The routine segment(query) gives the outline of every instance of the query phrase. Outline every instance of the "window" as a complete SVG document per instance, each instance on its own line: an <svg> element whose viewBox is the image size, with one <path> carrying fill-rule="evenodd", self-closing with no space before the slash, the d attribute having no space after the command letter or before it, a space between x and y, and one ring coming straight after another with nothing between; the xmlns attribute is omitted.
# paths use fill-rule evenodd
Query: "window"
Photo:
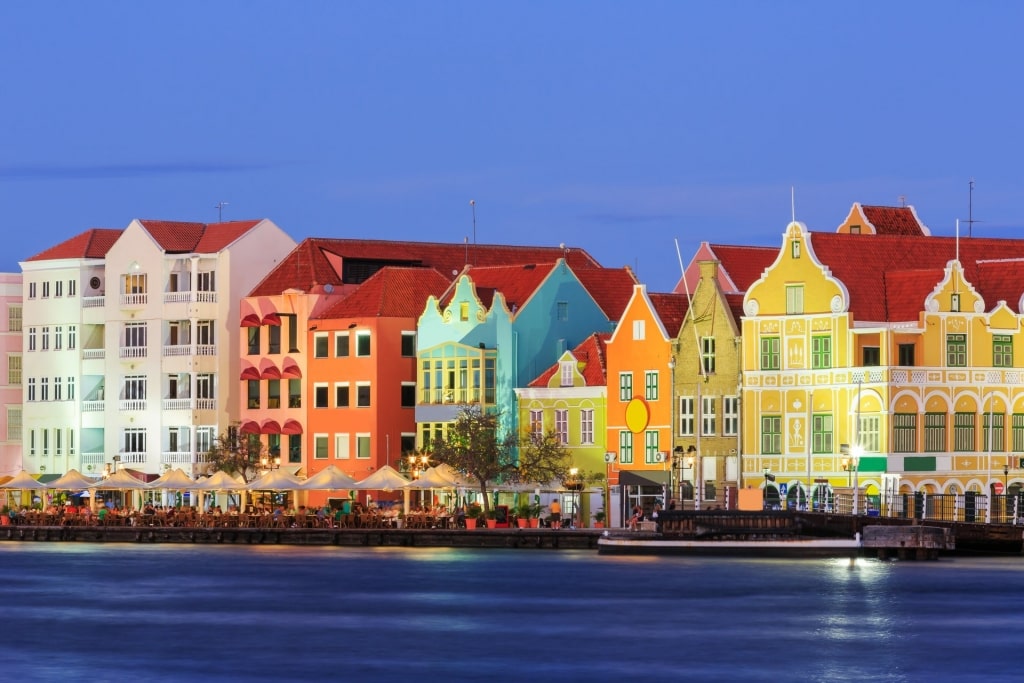
<svg viewBox="0 0 1024 683"><path fill-rule="evenodd" d="M29 285L29 290L28 299L35 299L37 296L37 287L35 282L31 282Z"/></svg>
<svg viewBox="0 0 1024 683"><path fill-rule="evenodd" d="M555 415L555 432L561 444L566 445L568 444L568 409L557 409L554 411Z"/></svg>
<svg viewBox="0 0 1024 683"><path fill-rule="evenodd" d="M659 391L658 382L658 371L645 371L645 399L649 401L657 400Z"/></svg>
<svg viewBox="0 0 1024 683"><path fill-rule="evenodd" d="M865 346L862 350L862 366L880 366L880 348L876 346Z"/></svg>
<svg viewBox="0 0 1024 683"><path fill-rule="evenodd" d="M1024 452L1024 414L1016 413L1011 416L1011 424L1012 450L1015 452Z"/></svg>
<svg viewBox="0 0 1024 683"><path fill-rule="evenodd" d="M8 383L12 385L22 385L22 355L8 355Z"/></svg>
<svg viewBox="0 0 1024 683"><path fill-rule="evenodd" d="M315 434L313 438L314 442L314 460L324 460L328 458L328 434Z"/></svg>
<svg viewBox="0 0 1024 683"><path fill-rule="evenodd" d="M55 326L54 331L54 350L61 350L63 341L63 326Z"/></svg>
<svg viewBox="0 0 1024 683"><path fill-rule="evenodd" d="M347 433L335 433L335 459L350 459L350 435Z"/></svg>
<svg viewBox="0 0 1024 683"><path fill-rule="evenodd" d="M54 282L54 297L63 297L63 281L59 280Z"/></svg>
<svg viewBox="0 0 1024 683"><path fill-rule="evenodd" d="M659 432L655 430L647 430L645 433L645 464L654 464L659 462Z"/></svg>
<svg viewBox="0 0 1024 683"><path fill-rule="evenodd" d="M370 383L366 382L359 382L356 386L356 403L357 407L371 407L371 390Z"/></svg>
<svg viewBox="0 0 1024 683"><path fill-rule="evenodd" d="M619 401L629 401L633 398L632 379L632 373L624 372L619 374Z"/></svg>
<svg viewBox="0 0 1024 683"><path fill-rule="evenodd" d="M801 242L798 240L791 240L791 255L793 259L799 259L801 256Z"/></svg>
<svg viewBox="0 0 1024 683"><path fill-rule="evenodd" d="M401 335L401 355L404 357L415 357L416 353L416 333L409 331L403 331Z"/></svg>
<svg viewBox="0 0 1024 683"><path fill-rule="evenodd" d="M260 327L249 327L247 334L247 353L250 355L258 355L260 352Z"/></svg>
<svg viewBox="0 0 1024 683"><path fill-rule="evenodd" d="M288 383L288 408L301 408L302 406L301 394L302 388L302 379L289 378Z"/></svg>
<svg viewBox="0 0 1024 683"><path fill-rule="evenodd" d="M811 351L812 369L826 369L832 367L831 350L831 335L815 335L811 337Z"/></svg>
<svg viewBox="0 0 1024 683"><path fill-rule="evenodd" d="M812 417L812 453L833 453L833 416L830 414L814 414Z"/></svg>
<svg viewBox="0 0 1024 683"><path fill-rule="evenodd" d="M714 396L705 396L701 398L702 408L701 414L702 420L702 435L707 436L713 436L717 434L716 400Z"/></svg>
<svg viewBox="0 0 1024 683"><path fill-rule="evenodd" d="M8 330L11 332L22 332L22 307L20 306L11 305L8 309Z"/></svg>
<svg viewBox="0 0 1024 683"><path fill-rule="evenodd" d="M35 378L28 378L27 391L27 401L31 402L36 401L36 382Z"/></svg>
<svg viewBox="0 0 1024 683"><path fill-rule="evenodd" d="M958 412L954 414L954 445L953 450L959 452L966 452L976 450L975 439L975 413L968 413Z"/></svg>
<svg viewBox="0 0 1024 683"><path fill-rule="evenodd" d="M558 321L567 321L569 316L568 311L568 302L561 301L556 303L556 313Z"/></svg>
<svg viewBox="0 0 1024 683"><path fill-rule="evenodd" d="M49 389L48 378L44 377L39 379L40 389L40 401L49 401Z"/></svg>
<svg viewBox="0 0 1024 683"><path fill-rule="evenodd" d="M371 456L371 438L370 434L356 434L356 455L357 459L369 459Z"/></svg>
<svg viewBox="0 0 1024 683"><path fill-rule="evenodd" d="M401 387L401 407L411 408L416 406L416 386L414 382L402 382Z"/></svg>
<svg viewBox="0 0 1024 683"><path fill-rule="evenodd" d="M469 320L469 302L460 302L459 307L459 319L464 322Z"/></svg>
<svg viewBox="0 0 1024 683"><path fill-rule="evenodd" d="M530 426L530 434L535 440L539 440L543 435L543 410L534 409L529 412Z"/></svg>
<svg viewBox="0 0 1024 683"><path fill-rule="evenodd" d="M267 327L268 337L268 355L275 355L281 353L281 325L270 325Z"/></svg>
<svg viewBox="0 0 1024 683"><path fill-rule="evenodd" d="M350 354L350 335L348 331L335 333L335 357L339 358L348 357Z"/></svg>
<svg viewBox="0 0 1024 683"><path fill-rule="evenodd" d="M282 313L280 316L282 320L282 325L287 325L288 333L288 353L298 353L298 323L296 314L286 314Z"/></svg>
<svg viewBox="0 0 1024 683"><path fill-rule="evenodd" d="M10 442L22 442L22 406L7 406L7 437ZM69 431L69 434L73 434L73 431ZM72 450L70 455L74 454Z"/></svg>
<svg viewBox="0 0 1024 683"><path fill-rule="evenodd" d="M993 367L1013 367L1013 344L1012 337L1008 335L993 335Z"/></svg>
<svg viewBox="0 0 1024 683"><path fill-rule="evenodd" d="M67 390L67 399L71 401L75 400L75 389L76 385L74 376L68 376L66 384Z"/></svg>
<svg viewBox="0 0 1024 683"><path fill-rule="evenodd" d="M711 337L703 337L701 340L701 349L703 368L704 374L714 374L716 367L716 355L715 338Z"/></svg>
<svg viewBox="0 0 1024 683"><path fill-rule="evenodd" d="M761 448L762 454L781 454L782 450L781 416L773 415L763 415L761 418Z"/></svg>
<svg viewBox="0 0 1024 683"><path fill-rule="evenodd" d="M960 312L960 293L955 293L951 295L951 304L950 308L951 312Z"/></svg>
<svg viewBox="0 0 1024 683"><path fill-rule="evenodd" d="M35 351L37 344L37 327L29 327L28 332L28 338L27 351Z"/></svg>
<svg viewBox="0 0 1024 683"><path fill-rule="evenodd" d="M762 337L760 340L760 356L761 360L760 365L761 370L780 370L780 337Z"/></svg>
<svg viewBox="0 0 1024 683"><path fill-rule="evenodd" d="M247 380L247 409L260 409L260 382L256 380Z"/></svg>
<svg viewBox="0 0 1024 683"><path fill-rule="evenodd" d="M50 328L47 326L43 326L41 329L41 348L44 352L49 349L50 341Z"/></svg>
<svg viewBox="0 0 1024 683"><path fill-rule="evenodd" d="M946 338L947 367L966 367L967 352L966 345L966 334L948 334Z"/></svg>
<svg viewBox="0 0 1024 683"><path fill-rule="evenodd" d="M881 424L881 419L879 415L861 415L859 422L858 441L864 452L875 453L880 452L881 444L880 436Z"/></svg>
<svg viewBox="0 0 1024 683"><path fill-rule="evenodd" d="M590 445L594 444L594 409L581 409L580 414L581 424L580 428L581 434L581 444L586 445Z"/></svg>
<svg viewBox="0 0 1024 683"><path fill-rule="evenodd" d="M723 436L737 436L739 432L738 430L739 424L739 398L736 396L727 396L723 398Z"/></svg>
<svg viewBox="0 0 1024 683"><path fill-rule="evenodd" d="M924 417L924 448L925 452L941 452L946 450L946 413L926 413Z"/></svg>
<svg viewBox="0 0 1024 683"><path fill-rule="evenodd" d="M1004 421L1005 415L1002 413L983 413L983 442L980 446L987 452L1005 452Z"/></svg>
<svg viewBox="0 0 1024 683"><path fill-rule="evenodd" d="M75 297L77 294L77 281L73 279L68 280L68 297Z"/></svg>
<svg viewBox="0 0 1024 683"><path fill-rule="evenodd" d="M633 329L633 341L643 341L645 338L645 320L635 320L632 327Z"/></svg>
<svg viewBox="0 0 1024 683"><path fill-rule="evenodd" d="M196 290L200 292L215 292L215 271L201 271L196 274Z"/></svg>
<svg viewBox="0 0 1024 683"><path fill-rule="evenodd" d="M917 451L916 438L916 419L917 415L913 413L895 413L893 417L893 451L899 453L913 453Z"/></svg>
<svg viewBox="0 0 1024 683"><path fill-rule="evenodd" d="M303 442L301 434L288 435L288 462L292 464L302 463Z"/></svg>
<svg viewBox="0 0 1024 683"><path fill-rule="evenodd" d="M679 435L684 436L693 436L695 433L695 399L692 397L680 397L680 422Z"/></svg>
<svg viewBox="0 0 1024 683"><path fill-rule="evenodd" d="M786 313L789 315L798 315L804 313L804 287L801 283L800 285L786 285Z"/></svg>
<svg viewBox="0 0 1024 683"><path fill-rule="evenodd" d="M129 453L144 453L146 450L146 430L143 428L126 428L123 433L123 451Z"/></svg>
<svg viewBox="0 0 1024 683"><path fill-rule="evenodd" d="M126 376L124 379L122 394L122 399L127 400L145 400L147 393L147 378L142 374L137 376Z"/></svg>
<svg viewBox="0 0 1024 683"><path fill-rule="evenodd" d="M314 338L314 358L328 358L328 345L329 341L327 333L315 333Z"/></svg>
<svg viewBox="0 0 1024 683"><path fill-rule="evenodd" d="M147 333L146 323L126 323L124 331L124 346L130 348L139 348L144 349L147 344Z"/></svg>
<svg viewBox="0 0 1024 683"><path fill-rule="evenodd" d="M49 298L50 294L50 282L45 280L42 284L42 298Z"/></svg>
<svg viewBox="0 0 1024 683"><path fill-rule="evenodd" d="M350 387L349 383L335 383L335 408L346 408L350 406Z"/></svg>
<svg viewBox="0 0 1024 683"><path fill-rule="evenodd" d="M196 398L211 400L215 398L214 385L214 375L209 373L196 374Z"/></svg>
<svg viewBox="0 0 1024 683"><path fill-rule="evenodd" d="M267 392L268 402L267 407L270 409L277 409L281 407L281 391L280 380L276 379L272 379L267 381Z"/></svg>
<svg viewBox="0 0 1024 683"><path fill-rule="evenodd" d="M328 408L328 385L325 383L318 383L314 385L314 408Z"/></svg>
<svg viewBox="0 0 1024 683"><path fill-rule="evenodd" d="M369 331L361 331L356 333L356 357L367 357L371 355L371 336Z"/></svg>
<svg viewBox="0 0 1024 683"><path fill-rule="evenodd" d="M196 452L202 454L208 453L213 448L216 437L215 428L210 426L201 426L196 428L195 432L196 440Z"/></svg>
<svg viewBox="0 0 1024 683"><path fill-rule="evenodd" d="M622 464L633 464L633 433L627 430L619 431L619 462Z"/></svg>
<svg viewBox="0 0 1024 683"><path fill-rule="evenodd" d="M563 361L559 363L560 379L559 387L569 387L573 386L574 374L574 369L575 363L572 361Z"/></svg>
<svg viewBox="0 0 1024 683"><path fill-rule="evenodd" d="M54 377L54 401L63 401L63 390L62 377L58 376L59 377Z"/></svg>
<svg viewBox="0 0 1024 683"><path fill-rule="evenodd" d="M900 366L914 366L915 362L915 344L898 344L898 362Z"/></svg>
<svg viewBox="0 0 1024 683"><path fill-rule="evenodd" d="M849 229L850 234L861 234L861 225L851 225Z"/></svg>

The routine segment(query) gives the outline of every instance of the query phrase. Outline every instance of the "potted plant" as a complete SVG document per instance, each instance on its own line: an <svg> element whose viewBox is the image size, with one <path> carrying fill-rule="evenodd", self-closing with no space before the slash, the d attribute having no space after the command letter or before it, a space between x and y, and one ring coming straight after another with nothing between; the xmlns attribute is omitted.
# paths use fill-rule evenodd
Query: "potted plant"
<svg viewBox="0 0 1024 683"><path fill-rule="evenodd" d="M493 507L492 507L486 511L486 524L487 528L492 529L496 528L497 522L497 510Z"/></svg>
<svg viewBox="0 0 1024 683"><path fill-rule="evenodd" d="M516 508L516 520L518 528L526 528L529 526L530 516L530 510L531 506L528 504L522 504Z"/></svg>
<svg viewBox="0 0 1024 683"><path fill-rule="evenodd" d="M528 515L529 519L528 523L530 528L539 528L540 524L540 516L542 507L538 502L528 505L529 509Z"/></svg>
<svg viewBox="0 0 1024 683"><path fill-rule="evenodd" d="M603 510L599 510L594 512L592 516L594 521L594 528L603 528L605 520L605 513Z"/></svg>
<svg viewBox="0 0 1024 683"><path fill-rule="evenodd" d="M466 510L465 519L466 529L473 529L477 528L478 521L483 513L481 506L475 503L468 506Z"/></svg>

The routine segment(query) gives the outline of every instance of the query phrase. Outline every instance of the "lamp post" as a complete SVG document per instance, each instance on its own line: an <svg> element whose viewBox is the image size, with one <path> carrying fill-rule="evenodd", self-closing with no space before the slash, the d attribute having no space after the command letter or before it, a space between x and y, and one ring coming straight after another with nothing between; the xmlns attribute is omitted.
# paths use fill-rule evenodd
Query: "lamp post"
<svg viewBox="0 0 1024 683"><path fill-rule="evenodd" d="M569 527L574 529L578 526L579 506L579 501L580 491L582 487L582 482L579 476L579 469L573 466L569 471L569 476L566 482L566 488L573 492L571 497L572 507L572 515Z"/></svg>
<svg viewBox="0 0 1024 683"><path fill-rule="evenodd" d="M842 470L848 472L848 487L852 487L852 470L850 464L850 459L847 457L843 457L841 460L841 466Z"/></svg>
<svg viewBox="0 0 1024 683"><path fill-rule="evenodd" d="M676 410L675 385L675 369L676 365L674 355L669 358L668 364L670 387L670 405L669 428L670 443L673 445L672 451L673 455L672 467L670 467L669 476L669 499L675 497L676 488L678 480L674 475L675 465L675 455L682 452L681 446L675 446L676 426L675 428ZM665 500L665 505L667 509L669 500Z"/></svg>
<svg viewBox="0 0 1024 683"><path fill-rule="evenodd" d="M685 465L684 458L684 450L682 446L677 446L673 449L672 456L672 466L670 472L670 479L675 479L675 486L671 490L670 498L667 502L666 508L674 500L681 498L682 474Z"/></svg>
<svg viewBox="0 0 1024 683"><path fill-rule="evenodd" d="M859 461L863 453L863 447L858 443L853 446L851 450L851 462L853 470L853 483L854 489L853 502L854 514L858 515L860 511L858 469L859 471Z"/></svg>
<svg viewBox="0 0 1024 683"><path fill-rule="evenodd" d="M775 481L775 476L770 472L770 467L766 466L763 468L764 480L763 505L763 509L769 509L768 496L768 491L769 483Z"/></svg>

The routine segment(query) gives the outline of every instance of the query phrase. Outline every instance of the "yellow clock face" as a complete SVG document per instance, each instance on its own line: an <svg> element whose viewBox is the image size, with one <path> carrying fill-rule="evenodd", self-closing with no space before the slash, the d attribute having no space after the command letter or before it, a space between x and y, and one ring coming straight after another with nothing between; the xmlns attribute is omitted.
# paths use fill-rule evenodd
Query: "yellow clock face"
<svg viewBox="0 0 1024 683"><path fill-rule="evenodd" d="M625 414L626 420L626 424L630 431L634 433L640 433L645 430L649 422L649 410L647 404L641 398L633 398L627 405Z"/></svg>

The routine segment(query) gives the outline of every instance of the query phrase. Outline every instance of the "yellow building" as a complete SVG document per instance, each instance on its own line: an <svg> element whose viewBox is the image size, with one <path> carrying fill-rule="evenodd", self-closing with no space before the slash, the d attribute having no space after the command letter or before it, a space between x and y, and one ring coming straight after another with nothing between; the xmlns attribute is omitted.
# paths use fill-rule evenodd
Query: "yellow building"
<svg viewBox="0 0 1024 683"><path fill-rule="evenodd" d="M811 232L798 221L787 226L776 260L746 292L742 326L744 478L771 477L790 505L805 504L807 492L816 504L832 505L834 489L856 485L881 505L906 505L912 494L1012 493L1021 487L1020 455L1024 454L1024 388L1021 384L1023 360L1013 352L1019 334L1024 287L1024 241L932 236L911 207L872 207L856 204L836 233Z"/></svg>

